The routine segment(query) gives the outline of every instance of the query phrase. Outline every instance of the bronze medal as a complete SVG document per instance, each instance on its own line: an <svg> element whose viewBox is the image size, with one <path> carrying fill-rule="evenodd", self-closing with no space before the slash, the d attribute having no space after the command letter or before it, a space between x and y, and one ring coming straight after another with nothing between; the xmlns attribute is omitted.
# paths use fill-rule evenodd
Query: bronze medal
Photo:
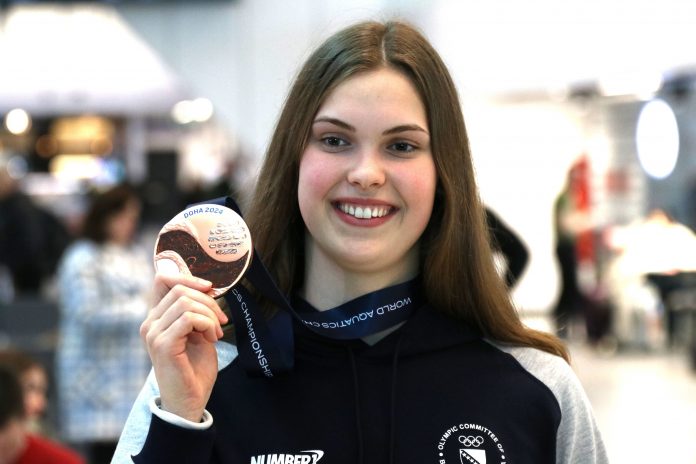
<svg viewBox="0 0 696 464"><path fill-rule="evenodd" d="M213 287L209 294L215 298L221 296L241 279L251 262L253 251L250 233L242 217L230 208L214 204L202 204L192 206L178 214L166 224L160 231L155 245L154 258L155 269L159 272L170 273L183 273L212 281Z"/></svg>

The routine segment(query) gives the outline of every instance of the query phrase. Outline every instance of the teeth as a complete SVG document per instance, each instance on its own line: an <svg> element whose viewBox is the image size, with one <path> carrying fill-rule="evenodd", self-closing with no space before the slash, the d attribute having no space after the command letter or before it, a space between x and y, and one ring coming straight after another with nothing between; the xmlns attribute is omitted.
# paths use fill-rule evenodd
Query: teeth
<svg viewBox="0 0 696 464"><path fill-rule="evenodd" d="M390 208L385 206L377 206L371 207L361 206L357 206L345 204L340 204L339 209L345 213L360 219L368 219L385 216L389 211Z"/></svg>

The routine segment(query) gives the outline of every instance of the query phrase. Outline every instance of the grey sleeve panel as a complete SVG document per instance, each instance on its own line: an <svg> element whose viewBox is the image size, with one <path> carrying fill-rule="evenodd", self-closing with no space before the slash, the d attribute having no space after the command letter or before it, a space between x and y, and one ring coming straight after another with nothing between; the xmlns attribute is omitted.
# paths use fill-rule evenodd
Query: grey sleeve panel
<svg viewBox="0 0 696 464"><path fill-rule="evenodd" d="M557 464L605 464L609 462L604 444L596 424L589 401L579 380L570 366L562 358L543 351L527 347L516 347L503 345L496 343L490 343L499 349L511 355L519 362L522 367L548 387L556 398L561 411L561 422L557 433L556 460Z"/></svg>
<svg viewBox="0 0 696 464"><path fill-rule="evenodd" d="M132 408L121 435L114 455L110 464L133 464L132 457L141 451L148 433L152 414L149 408L149 403L152 398L159 396L159 389L152 369ZM216 346L219 371L231 363L237 356L237 347L225 342L218 342Z"/></svg>
<svg viewBox="0 0 696 464"><path fill-rule="evenodd" d="M133 464L131 456L138 454L141 450L148 432L151 418L151 414L148 403L151 398L160 395L156 382L154 371L151 370L144 385L134 403L123 429L111 462L113 464Z"/></svg>

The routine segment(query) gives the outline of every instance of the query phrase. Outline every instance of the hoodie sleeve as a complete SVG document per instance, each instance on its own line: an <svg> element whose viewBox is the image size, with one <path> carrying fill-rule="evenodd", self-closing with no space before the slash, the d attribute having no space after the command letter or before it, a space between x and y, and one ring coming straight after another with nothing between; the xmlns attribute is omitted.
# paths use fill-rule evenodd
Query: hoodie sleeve
<svg viewBox="0 0 696 464"><path fill-rule="evenodd" d="M604 444L594 418L591 405L579 380L570 366L562 358L533 348L511 347L495 345L500 349L512 355L531 374L537 378L551 390L558 403L562 415L556 438L556 464L572 464L580 462L584 464L605 464L609 462Z"/></svg>
<svg viewBox="0 0 696 464"><path fill-rule="evenodd" d="M159 393L153 370L149 376L134 405L123 430L111 463L121 464L165 462L172 463L191 463L208 462L214 439L214 430L212 426L212 417L207 413L205 427L191 427L181 424L186 421L171 414L159 414L153 410L157 405Z"/></svg>
<svg viewBox="0 0 696 464"><path fill-rule="evenodd" d="M569 463L584 462L590 464L608 464L608 459L604 444L594 418L592 408L579 380L567 363L559 358L560 362L555 374L557 381L552 390L558 401L562 412L562 418L557 434L557 463Z"/></svg>
<svg viewBox="0 0 696 464"><path fill-rule="evenodd" d="M152 369L148 376L145 384L141 390L133 406L123 429L113 457L111 463L114 464L132 464L132 456L140 452L142 448L149 429L152 415L149 405L149 401L153 398L159 396L159 391L153 370Z"/></svg>
<svg viewBox="0 0 696 464"><path fill-rule="evenodd" d="M215 426L204 429L191 429L169 423L153 414L143 449L136 455L132 457L132 462L138 464L147 464L164 462L174 464L196 464L209 462L211 457L215 439Z"/></svg>
<svg viewBox="0 0 696 464"><path fill-rule="evenodd" d="M114 455L111 464L124 464L156 462L190 462L194 463L207 462L201 458L205 451L195 453L190 461L185 460L190 453L200 449L212 448L214 433L214 426L190 428L181 425L164 415L153 414L152 404L159 396L159 389L152 369L145 383L134 404L124 427ZM218 359L218 368L222 369L231 363L237 356L237 347L224 342L218 342L216 346ZM161 461L165 456L175 456L177 459ZM212 424L212 417L209 417L208 423Z"/></svg>

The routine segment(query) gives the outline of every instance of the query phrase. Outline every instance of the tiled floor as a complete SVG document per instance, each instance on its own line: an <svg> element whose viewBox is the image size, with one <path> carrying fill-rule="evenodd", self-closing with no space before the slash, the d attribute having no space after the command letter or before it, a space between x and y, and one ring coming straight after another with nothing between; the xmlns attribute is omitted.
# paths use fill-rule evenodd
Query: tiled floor
<svg viewBox="0 0 696 464"><path fill-rule="evenodd" d="M604 438L612 464L657 463L673 463L696 464L696 371L691 371L686 354L682 351L672 352L618 352L614 354L601 354L580 343L570 343L574 368L585 388L595 411L595 416Z"/></svg>

